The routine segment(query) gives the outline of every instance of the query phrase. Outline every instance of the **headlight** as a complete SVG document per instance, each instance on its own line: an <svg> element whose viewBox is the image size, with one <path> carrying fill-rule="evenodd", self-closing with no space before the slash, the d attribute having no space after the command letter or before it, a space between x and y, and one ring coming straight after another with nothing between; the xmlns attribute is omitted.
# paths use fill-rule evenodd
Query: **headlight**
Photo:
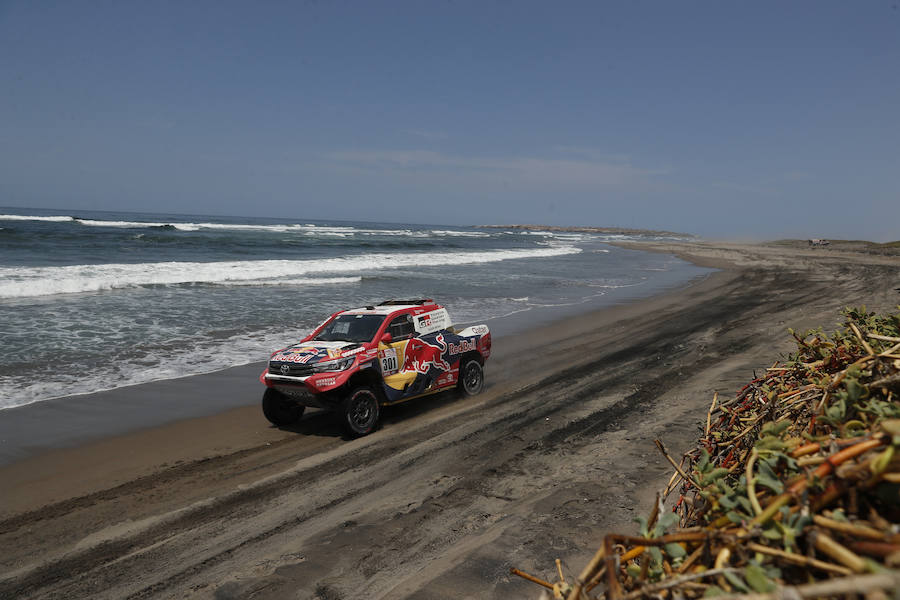
<svg viewBox="0 0 900 600"><path fill-rule="evenodd" d="M344 371L350 368L354 364L355 357L347 357L339 359L323 362L313 365L313 372L315 373Z"/></svg>

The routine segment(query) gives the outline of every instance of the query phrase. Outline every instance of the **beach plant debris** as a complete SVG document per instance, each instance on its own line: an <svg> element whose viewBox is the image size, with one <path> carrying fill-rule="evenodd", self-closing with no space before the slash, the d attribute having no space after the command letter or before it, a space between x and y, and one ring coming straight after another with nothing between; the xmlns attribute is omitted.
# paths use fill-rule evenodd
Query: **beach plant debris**
<svg viewBox="0 0 900 600"><path fill-rule="evenodd" d="M721 403L715 394L697 445L676 462L659 439L655 444L676 470L647 519L640 519L638 535L608 534L592 559L574 580L545 581L516 569L512 572L546 588L545 595L572 600L591 598L630 600L641 598L691 599L704 597L809 598L844 596L874 599L900 598L900 377L900 312L885 315L847 308L842 328L828 336L822 330L790 331L798 349Z"/></svg>

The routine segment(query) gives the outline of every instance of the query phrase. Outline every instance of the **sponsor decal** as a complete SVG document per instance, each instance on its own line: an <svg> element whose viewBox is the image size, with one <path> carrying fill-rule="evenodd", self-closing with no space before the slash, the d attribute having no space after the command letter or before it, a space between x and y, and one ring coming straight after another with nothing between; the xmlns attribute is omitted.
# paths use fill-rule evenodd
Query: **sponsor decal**
<svg viewBox="0 0 900 600"><path fill-rule="evenodd" d="M379 352L381 364L381 369L384 376L392 375L399 371L399 367L396 348L388 348Z"/></svg>
<svg viewBox="0 0 900 600"><path fill-rule="evenodd" d="M353 356L363 352L367 350L364 347L360 346L360 347L352 349L342 353L341 356L346 357Z"/></svg>
<svg viewBox="0 0 900 600"><path fill-rule="evenodd" d="M421 315L417 316L415 320L415 329L421 334L427 334L439 331L449 326L450 322L449 316L446 309L442 309L433 310Z"/></svg>
<svg viewBox="0 0 900 600"><path fill-rule="evenodd" d="M457 380L453 373L448 373L438 378L435 384L438 387L442 387L453 384Z"/></svg>
<svg viewBox="0 0 900 600"><path fill-rule="evenodd" d="M278 362L288 362L304 364L317 357L317 354L302 354L296 353L284 354L283 352L281 356L273 357L272 360Z"/></svg>
<svg viewBox="0 0 900 600"><path fill-rule="evenodd" d="M477 325L469 328L475 335L482 335L487 334L489 330L487 326L483 325Z"/></svg>
<svg viewBox="0 0 900 600"><path fill-rule="evenodd" d="M450 354L452 355L466 353L464 352L474 351L476 348L476 344L474 340L466 340L462 339L459 344L455 344L451 342L449 345Z"/></svg>
<svg viewBox="0 0 900 600"><path fill-rule="evenodd" d="M416 338L410 339L405 349L403 371L415 371L422 374L427 374L430 368L434 367L442 371L450 371L451 365L441 357L447 352L448 347L443 334L438 334L435 338L435 344L431 343L422 338Z"/></svg>
<svg viewBox="0 0 900 600"><path fill-rule="evenodd" d="M343 353L339 350L334 350L330 349L326 351L329 358L337 358L341 356L342 354Z"/></svg>
<svg viewBox="0 0 900 600"><path fill-rule="evenodd" d="M316 388L323 388L333 386L336 382L336 377L329 377L325 378L319 379L315 381Z"/></svg>

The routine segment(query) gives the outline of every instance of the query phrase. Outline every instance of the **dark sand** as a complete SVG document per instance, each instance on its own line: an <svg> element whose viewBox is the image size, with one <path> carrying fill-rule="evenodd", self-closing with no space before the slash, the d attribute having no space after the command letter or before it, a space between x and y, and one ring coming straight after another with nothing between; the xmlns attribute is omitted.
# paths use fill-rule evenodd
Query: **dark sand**
<svg viewBox="0 0 900 600"><path fill-rule="evenodd" d="M670 472L651 442L658 436L677 454L692 445L714 391L729 395L792 347L785 328L835 327L841 306L864 304L877 310L892 310L900 300L900 258L824 249L695 243L639 245L643 249L674 253L701 265L725 269L687 287L658 297L575 317L525 334L498 338L486 374L490 387L475 399L443 394L387 410L381 430L363 440L345 441L330 416L312 411L291 431L270 427L254 404L210 417L198 417L64 449L26 448L25 436L38 431L36 447L57 427L62 404L33 412L10 435L0 475L0 597L399 598L485 598L538 597L539 589L508 574L511 565L551 579L556 557L577 573L607 531L634 532L633 516L645 513L654 492L663 486ZM135 394L151 394L153 402L193 403L202 415L212 399L258 392L256 364L219 375L142 386ZM91 438L105 424L96 422L56 433L70 435L68 444ZM127 400L103 419L127 418Z"/></svg>

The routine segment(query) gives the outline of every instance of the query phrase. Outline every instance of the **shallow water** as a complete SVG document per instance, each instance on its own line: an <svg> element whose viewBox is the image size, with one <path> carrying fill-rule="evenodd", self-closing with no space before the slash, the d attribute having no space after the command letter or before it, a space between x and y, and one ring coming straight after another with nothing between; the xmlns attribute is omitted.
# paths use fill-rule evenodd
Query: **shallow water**
<svg viewBox="0 0 900 600"><path fill-rule="evenodd" d="M271 351L298 340L335 310L378 302L390 298L433 298L447 306L457 324L488 321L509 331L559 316L657 293L707 272L673 257L616 248L605 242L641 237L400 224L334 222L148 214L22 209L0 209L0 407L6 408L48 399L216 370L266 359Z"/></svg>

